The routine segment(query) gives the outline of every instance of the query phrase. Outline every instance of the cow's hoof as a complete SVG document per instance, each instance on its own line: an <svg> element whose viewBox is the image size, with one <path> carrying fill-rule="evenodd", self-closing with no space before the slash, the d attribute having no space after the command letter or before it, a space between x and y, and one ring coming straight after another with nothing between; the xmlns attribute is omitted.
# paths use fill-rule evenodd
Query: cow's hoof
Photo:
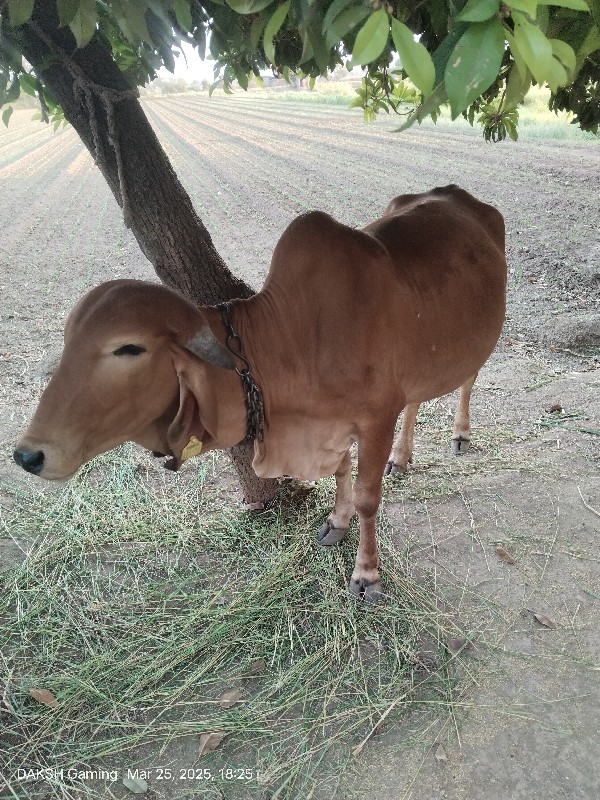
<svg viewBox="0 0 600 800"><path fill-rule="evenodd" d="M329 520L327 520L320 528L317 534L317 540L320 545L325 546L330 546L336 544L344 539L348 532L348 528L333 528Z"/></svg>
<svg viewBox="0 0 600 800"><path fill-rule="evenodd" d="M383 597L380 580L370 581L365 578L356 579L352 577L349 583L349 591L355 596L360 599L364 599L365 602L373 604L380 602Z"/></svg>
<svg viewBox="0 0 600 800"><path fill-rule="evenodd" d="M462 436L458 436L451 440L452 451L454 455L461 455L465 453L468 449L471 441L467 438Z"/></svg>
<svg viewBox="0 0 600 800"><path fill-rule="evenodd" d="M403 475L408 472L408 466L406 465L403 466L395 463L392 461L388 461L384 472L384 476L394 476Z"/></svg>

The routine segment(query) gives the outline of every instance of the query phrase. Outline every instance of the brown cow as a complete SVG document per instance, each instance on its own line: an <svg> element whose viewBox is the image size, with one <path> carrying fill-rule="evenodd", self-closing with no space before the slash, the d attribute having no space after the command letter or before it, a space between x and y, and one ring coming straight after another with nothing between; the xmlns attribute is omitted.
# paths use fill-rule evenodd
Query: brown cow
<svg viewBox="0 0 600 800"><path fill-rule="evenodd" d="M375 528L383 472L402 471L411 457L414 422L419 403L463 387L454 429L454 451L461 452L469 443L468 403L473 380L496 344L504 320L506 271L502 214L453 185L423 194L399 196L389 205L383 217L362 230L351 229L321 211L304 214L291 223L278 242L263 290L249 300L237 300L223 307L197 307L162 285L126 280L111 281L94 289L79 302L67 321L63 356L15 453L15 460L28 471L48 479L65 479L93 457L128 440L171 457L171 468L201 451L234 446L246 436L254 437L254 469L261 478L287 475L306 480L336 474L335 507L316 537L325 546L342 540L356 511L360 522L360 541L349 590L373 601L381 594ZM350 445L358 443L358 475L352 492ZM398 441L392 446L396 421L403 408L406 416ZM243 347L247 362L236 355Z"/></svg>

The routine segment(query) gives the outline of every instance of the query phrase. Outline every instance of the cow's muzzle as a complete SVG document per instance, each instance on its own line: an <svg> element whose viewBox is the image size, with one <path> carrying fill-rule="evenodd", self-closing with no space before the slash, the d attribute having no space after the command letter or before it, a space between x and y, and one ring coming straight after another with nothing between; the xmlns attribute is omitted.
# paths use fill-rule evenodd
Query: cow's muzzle
<svg viewBox="0 0 600 800"><path fill-rule="evenodd" d="M45 457L44 452L40 450L36 451L31 451L27 449L16 449L13 454L13 457L16 463L28 472L38 476L43 469Z"/></svg>

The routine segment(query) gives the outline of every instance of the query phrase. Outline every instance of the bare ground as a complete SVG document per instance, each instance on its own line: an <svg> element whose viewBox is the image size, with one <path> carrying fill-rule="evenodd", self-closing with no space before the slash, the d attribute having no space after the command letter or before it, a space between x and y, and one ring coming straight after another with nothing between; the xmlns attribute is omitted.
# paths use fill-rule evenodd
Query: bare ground
<svg viewBox="0 0 600 800"><path fill-rule="evenodd" d="M413 470L386 487L384 547L399 548L435 594L441 613L451 614L472 642L453 660L457 695L399 727L391 715L341 780L336 797L476 799L595 798L600 795L598 670L600 666L600 570L596 543L600 527L600 243L598 237L600 151L596 142L529 140L491 147L469 130L425 128L394 138L384 126L367 128L345 111L233 101L198 101L196 106L179 99L148 103L149 114L223 256L237 273L259 287L275 241L291 218L307 208L322 208L357 226L377 216L392 195L455 182L502 210L507 221L510 279L507 321L501 343L481 374L473 403L473 448L460 460L447 455L447 433L421 421ZM80 293L100 281L124 275L152 279L154 274L121 222L118 207L70 128L54 136L20 112L0 138L0 172L4 201L0 215L1 445L1 502L10 503L9 486L30 479L11 465L12 444L30 416L57 355L65 316ZM22 556L16 543L0 539L2 569ZM438 402L450 421L453 400L445 397ZM504 563L495 550L503 546L516 563ZM422 746L403 748L408 735Z"/></svg>

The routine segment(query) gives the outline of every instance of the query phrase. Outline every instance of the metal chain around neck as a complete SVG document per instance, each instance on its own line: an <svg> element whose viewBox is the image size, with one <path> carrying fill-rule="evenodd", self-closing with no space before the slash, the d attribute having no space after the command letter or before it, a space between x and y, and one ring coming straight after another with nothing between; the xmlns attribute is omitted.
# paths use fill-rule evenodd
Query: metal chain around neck
<svg viewBox="0 0 600 800"><path fill-rule="evenodd" d="M229 303L224 302L217 305L221 313L227 336L226 345L230 352L245 364L243 369L235 368L237 373L240 377L244 394L247 413L247 427L246 440L250 441L255 439L262 443L264 439L264 406L261 391L251 375L251 365L245 354L241 337L235 331L232 325L230 307Z"/></svg>

